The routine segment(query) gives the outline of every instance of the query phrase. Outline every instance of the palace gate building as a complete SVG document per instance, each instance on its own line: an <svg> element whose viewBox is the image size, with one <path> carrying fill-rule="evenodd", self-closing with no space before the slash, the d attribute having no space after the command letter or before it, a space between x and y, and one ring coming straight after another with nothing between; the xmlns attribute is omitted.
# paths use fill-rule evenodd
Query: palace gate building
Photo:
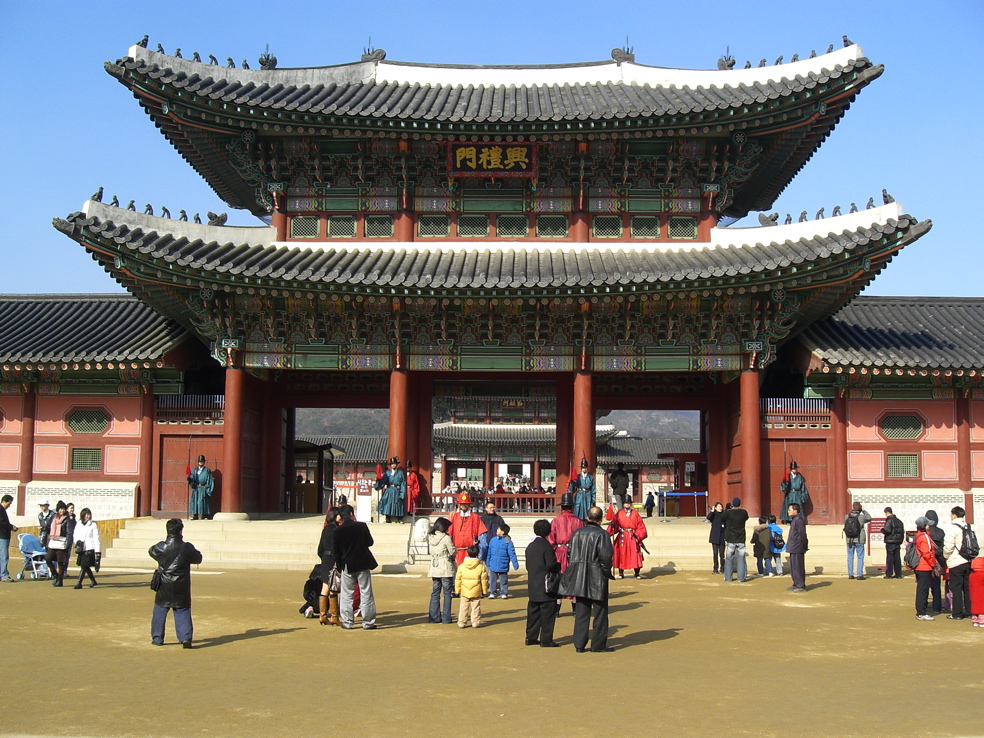
<svg viewBox="0 0 984 738"><path fill-rule="evenodd" d="M389 408L387 455L415 461L427 495L443 485L435 473L434 408L456 402L459 417L481 424L556 425L552 439L536 435L520 459L564 488L573 466L597 467L596 416L610 409L700 410L699 478L713 500L740 496L752 512L779 510L778 482L787 461L796 459L812 490L811 522L836 522L855 498L922 507L925 500L969 503L984 474L983 354L973 332L984 324L984 306L975 300L857 298L899 250L931 229L888 196L823 217L761 218L757 227L727 227L752 211L766 211L827 138L858 95L883 72L855 44L783 65L736 69L725 58L714 71L653 68L616 49L610 61L530 67L472 67L391 62L378 50L353 63L319 68L281 68L266 54L257 70L224 67L135 47L105 70L129 91L163 135L227 205L258 216L257 227L225 226L226 216L139 212L98 197L53 224L117 279L129 296L6 296L0 304L0 485L17 495L17 511L32 510L34 496L102 495L125 513L170 515L187 509L187 460L203 452L218 472L221 511L256 513L290 510L294 477L293 411L301 407Z"/></svg>

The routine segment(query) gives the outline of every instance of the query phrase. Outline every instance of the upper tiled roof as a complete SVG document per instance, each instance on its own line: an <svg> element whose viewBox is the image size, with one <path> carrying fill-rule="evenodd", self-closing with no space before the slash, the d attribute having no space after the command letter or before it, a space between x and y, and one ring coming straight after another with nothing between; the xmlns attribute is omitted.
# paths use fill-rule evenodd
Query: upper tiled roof
<svg viewBox="0 0 984 738"><path fill-rule="evenodd" d="M310 443L319 447L325 447L330 444L332 448L342 452L341 459L345 462L369 462L374 463L386 460L387 456L388 440L387 436L296 436L296 440Z"/></svg>
<svg viewBox="0 0 984 738"><path fill-rule="evenodd" d="M531 443L554 443L556 439L556 426L552 424L494 424L472 423L442 423L434 425L433 436L435 444L473 443L504 444ZM616 431L613 425L596 425L596 439L600 443L613 436Z"/></svg>
<svg viewBox="0 0 984 738"><path fill-rule="evenodd" d="M700 439L647 438L623 437L619 436L611 439L603 445L597 447L597 464L612 467L619 463L642 463L647 464L668 463L661 455L676 453L684 453L693 454L700 453Z"/></svg>
<svg viewBox="0 0 984 738"><path fill-rule="evenodd" d="M799 337L802 343L829 366L851 366L926 369L942 368L965 369L984 369L984 298L904 297L859 297L834 315L807 328Z"/></svg>
<svg viewBox="0 0 984 738"><path fill-rule="evenodd" d="M735 70L683 70L647 66L626 61L520 67L429 65L382 61L369 61L325 67L250 70L222 67L171 56L136 46L129 48L128 57L106 65L107 71L122 81L129 74L145 77L190 96L239 106L291 112L371 118L497 123L628 118L733 109L799 94L846 75L860 74L859 87L881 74L883 67L872 65L858 45L852 45L827 54L785 65Z"/></svg>
<svg viewBox="0 0 984 738"><path fill-rule="evenodd" d="M0 295L0 362L19 364L35 362L157 361L188 334L185 330L128 294L107 294L103 295Z"/></svg>
<svg viewBox="0 0 984 738"><path fill-rule="evenodd" d="M89 200L83 213L74 213L65 220L55 219L55 226L79 242L95 238L134 258L187 269L197 278L208 272L215 280L232 277L283 282L332 284L337 287L406 287L448 290L460 288L539 289L613 285L648 285L772 272L846 254L886 237L898 245L910 242L929 230L931 223L905 214L898 203L829 219L773 227L712 229L710 242L639 243L451 242L319 243L302 245L274 241L275 229L214 227L147 216Z"/></svg>

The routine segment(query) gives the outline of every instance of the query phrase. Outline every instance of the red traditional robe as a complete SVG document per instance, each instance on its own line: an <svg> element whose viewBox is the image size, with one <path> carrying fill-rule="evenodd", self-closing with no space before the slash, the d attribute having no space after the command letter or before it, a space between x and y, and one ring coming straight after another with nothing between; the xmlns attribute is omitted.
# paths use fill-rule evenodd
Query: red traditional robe
<svg viewBox="0 0 984 738"><path fill-rule="evenodd" d="M408 514L412 514L416 511L420 490L420 483L418 474L414 471L408 471L406 480L407 492L406 510Z"/></svg>
<svg viewBox="0 0 984 738"><path fill-rule="evenodd" d="M449 532L456 549L456 562L459 567L466 557L466 549L477 542L479 537L487 530L479 515L473 512L466 516L457 510L450 518L451 528Z"/></svg>
<svg viewBox="0 0 984 738"><path fill-rule="evenodd" d="M641 548L641 541L647 537L648 532L641 516L634 510L627 511L623 508L615 514L608 528L609 534L613 536L613 568L622 570L642 568L643 558Z"/></svg>
<svg viewBox="0 0 984 738"><path fill-rule="evenodd" d="M568 544L574 532L584 526L584 522L574 515L573 511L565 510L551 522L551 532L548 537L548 542L552 545L562 573L568 568Z"/></svg>

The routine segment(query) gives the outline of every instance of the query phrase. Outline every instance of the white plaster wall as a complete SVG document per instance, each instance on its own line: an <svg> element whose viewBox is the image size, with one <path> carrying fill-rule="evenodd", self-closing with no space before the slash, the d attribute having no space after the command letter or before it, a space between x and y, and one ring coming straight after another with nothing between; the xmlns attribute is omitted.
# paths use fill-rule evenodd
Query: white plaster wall
<svg viewBox="0 0 984 738"><path fill-rule="evenodd" d="M126 519L134 517L138 490L137 483L85 482L66 482L37 481L28 483L25 496L25 514L36 515L39 500L48 499L52 507L60 500L75 503L76 515L85 507L91 508L94 520Z"/></svg>

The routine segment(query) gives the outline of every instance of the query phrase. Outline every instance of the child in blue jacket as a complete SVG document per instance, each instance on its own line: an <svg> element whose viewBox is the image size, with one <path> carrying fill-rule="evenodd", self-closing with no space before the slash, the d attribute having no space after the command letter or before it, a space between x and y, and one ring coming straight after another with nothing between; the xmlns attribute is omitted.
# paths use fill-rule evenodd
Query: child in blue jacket
<svg viewBox="0 0 984 738"><path fill-rule="evenodd" d="M783 530L777 523L776 515L769 515L769 528L771 537L771 541L769 549L775 569L776 576L783 576L782 559L782 554L785 550L785 545L778 549L775 544L777 533L781 538L783 535Z"/></svg>
<svg viewBox="0 0 984 738"><path fill-rule="evenodd" d="M495 598L498 590L500 599L508 599L508 581L507 577L510 561L515 571L519 568L514 544L508 534L510 527L504 522L499 525L494 537L489 540L485 561L490 573L489 598Z"/></svg>

